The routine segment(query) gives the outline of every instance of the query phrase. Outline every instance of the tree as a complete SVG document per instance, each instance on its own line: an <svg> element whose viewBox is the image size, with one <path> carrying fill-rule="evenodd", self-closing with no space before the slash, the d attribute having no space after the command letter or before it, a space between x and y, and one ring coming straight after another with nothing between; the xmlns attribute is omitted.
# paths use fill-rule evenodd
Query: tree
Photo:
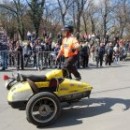
<svg viewBox="0 0 130 130"><path fill-rule="evenodd" d="M69 8L71 7L73 1L71 0L57 0L59 7L60 12L62 21L62 25L65 25L65 17Z"/></svg>
<svg viewBox="0 0 130 130"><path fill-rule="evenodd" d="M81 16L82 18L83 13L87 0L74 0L76 7L77 11L76 12L76 31L79 32L80 32L81 20Z"/></svg>
<svg viewBox="0 0 130 130"><path fill-rule="evenodd" d="M17 23L15 17L14 17L10 15L9 15L4 11L5 12L1 12L0 19L1 19L2 27L6 30L7 34L10 38L10 39L14 39L14 36L17 31Z"/></svg>
<svg viewBox="0 0 130 130"><path fill-rule="evenodd" d="M87 35L88 31L90 32L91 30L91 33L95 33L96 29L96 20L94 19L96 19L95 15L97 11L97 8L96 8L91 0L89 0L86 5L84 10L83 13L82 17L84 26L84 30L86 33Z"/></svg>
<svg viewBox="0 0 130 130"><path fill-rule="evenodd" d="M128 35L130 32L130 4L129 0L112 0L114 1L108 0L57 0L53 1L47 0L3 0L7 2L5 2L0 4L0 11L2 22L4 27L11 36L17 31L20 35L22 40L24 40L25 36L25 32L28 30L37 32L36 33L36 37L38 37L40 32L45 28L50 32L54 34L60 30L61 26L65 25L67 23L73 23L76 32L79 33L83 31L85 31L87 34L90 33L100 34L100 38L103 39L108 39L108 34L109 36L112 34L119 35L120 37L124 37L124 35Z"/></svg>
<svg viewBox="0 0 130 130"><path fill-rule="evenodd" d="M130 5L128 0L124 0L120 1L118 0L116 4L115 13L116 22L118 26L119 35L122 39L123 35L127 29L129 25L130 11L129 7Z"/></svg>
<svg viewBox="0 0 130 130"><path fill-rule="evenodd" d="M23 4L21 0L13 0L13 1L7 4L7 3L0 4L0 7L4 9L8 12L9 15L12 15L15 19L16 17L17 23L17 29L20 35L22 40L24 40L25 36L25 29L23 21L23 17L26 11L25 9L26 9L25 5Z"/></svg>
<svg viewBox="0 0 130 130"><path fill-rule="evenodd" d="M51 33L53 35L51 36L56 36L56 34L60 29L58 28L62 26L60 24L61 20L61 16L59 12L59 10L56 5L55 8L53 3L50 4L49 2L49 5L46 1L44 12L44 15L42 21L42 23L40 27L42 29L39 29L43 32L41 33L46 32L47 32L47 31Z"/></svg>
<svg viewBox="0 0 130 130"><path fill-rule="evenodd" d="M35 29L36 35L37 38L39 34L39 30L42 18L44 9L45 0L31 0L31 2L30 2L27 0L26 0L28 4L29 8L30 6L29 14L32 21L33 25Z"/></svg>
<svg viewBox="0 0 130 130"><path fill-rule="evenodd" d="M98 22L97 20L99 28L99 32L101 35L102 40L105 40L105 43L107 43L109 36L108 34L109 30L113 27L112 23L113 25L113 17L114 7L115 5L113 4L115 3L110 0L96 0L98 1L97 4L98 2L97 6L98 10L97 9L98 13L97 11L98 18Z"/></svg>

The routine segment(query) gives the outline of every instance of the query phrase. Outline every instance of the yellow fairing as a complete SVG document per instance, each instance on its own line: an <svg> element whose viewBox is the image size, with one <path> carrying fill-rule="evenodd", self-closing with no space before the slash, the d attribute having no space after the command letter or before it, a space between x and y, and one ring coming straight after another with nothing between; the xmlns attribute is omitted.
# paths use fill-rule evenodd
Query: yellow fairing
<svg viewBox="0 0 130 130"><path fill-rule="evenodd" d="M47 73L46 76L48 80L51 80L53 78L62 78L63 77L63 73L62 70L56 70L58 69L54 70L53 70Z"/></svg>
<svg viewBox="0 0 130 130"><path fill-rule="evenodd" d="M74 80L68 79L64 79L57 87L54 93L58 96L63 96L72 94L76 93L80 93L88 91L91 91L92 89L92 87L87 83ZM23 82L19 83L16 83L11 89L8 94L8 97L7 98L9 102L21 101L28 100L33 94L32 90L28 82ZM42 82L35 82L36 86L39 88L44 88L48 87L49 88L50 81L49 83L49 81L46 81ZM48 76L50 79L51 77L49 77L49 74L48 75ZM57 76L58 78L58 75Z"/></svg>
<svg viewBox="0 0 130 130"><path fill-rule="evenodd" d="M13 98L16 93L21 93L27 91L31 91L31 90L30 86L28 82L21 82L23 83L18 83L14 85L11 89L8 94L8 98L7 96L8 101L13 101L14 99Z"/></svg>
<svg viewBox="0 0 130 130"><path fill-rule="evenodd" d="M74 93L78 93L86 91L91 91L92 89L92 87L87 83L74 80L69 79L65 79L59 86L58 91L55 93L59 96L61 96L70 94Z"/></svg>

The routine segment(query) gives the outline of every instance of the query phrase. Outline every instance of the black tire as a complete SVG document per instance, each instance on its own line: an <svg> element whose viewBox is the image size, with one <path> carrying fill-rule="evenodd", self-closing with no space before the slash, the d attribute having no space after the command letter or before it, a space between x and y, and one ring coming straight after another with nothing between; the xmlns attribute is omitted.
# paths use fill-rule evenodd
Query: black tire
<svg viewBox="0 0 130 130"><path fill-rule="evenodd" d="M38 126L46 126L51 124L59 117L61 110L60 102L58 98L52 93L48 92L40 92L42 93L38 93L31 98L28 102L26 108L26 112L27 120L32 123Z"/></svg>

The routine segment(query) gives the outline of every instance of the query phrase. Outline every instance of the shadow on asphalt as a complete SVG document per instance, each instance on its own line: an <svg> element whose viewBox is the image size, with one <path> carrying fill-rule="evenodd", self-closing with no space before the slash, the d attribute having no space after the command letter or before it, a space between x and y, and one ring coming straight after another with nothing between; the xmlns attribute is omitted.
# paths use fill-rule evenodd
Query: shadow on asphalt
<svg viewBox="0 0 130 130"><path fill-rule="evenodd" d="M107 98L93 98L86 100L88 99L83 99L83 100L77 103L71 105L65 104L64 105L63 109L61 113L61 115L57 121L52 125L45 128L57 128L61 127L61 128L65 126L71 126L75 125L82 124L82 119L85 118L93 117L99 115L109 112L113 111L112 107L117 104L119 105L120 104L124 106L120 107L121 111L125 111L129 109L130 109L130 100L118 98L111 98L105 97ZM46 129L44 128L39 128L42 129Z"/></svg>

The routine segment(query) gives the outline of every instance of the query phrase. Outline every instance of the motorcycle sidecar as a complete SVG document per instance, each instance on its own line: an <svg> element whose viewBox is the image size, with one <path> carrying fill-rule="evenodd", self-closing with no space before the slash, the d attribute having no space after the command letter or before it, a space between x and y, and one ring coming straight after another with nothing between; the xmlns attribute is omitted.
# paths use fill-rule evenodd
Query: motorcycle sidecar
<svg viewBox="0 0 130 130"><path fill-rule="evenodd" d="M87 83L70 79L64 78L64 76L62 70L54 70L44 75L46 76L32 76L34 75L29 76L23 75L19 75L21 76L18 81L13 84L14 85L10 87L10 89L8 93L8 101L11 106L20 108L21 106L22 108L24 103L26 106L26 113L28 121L36 125L44 126L49 125L53 122L59 117L61 110L61 102L68 102L86 97L89 97L92 90L92 86Z"/></svg>

